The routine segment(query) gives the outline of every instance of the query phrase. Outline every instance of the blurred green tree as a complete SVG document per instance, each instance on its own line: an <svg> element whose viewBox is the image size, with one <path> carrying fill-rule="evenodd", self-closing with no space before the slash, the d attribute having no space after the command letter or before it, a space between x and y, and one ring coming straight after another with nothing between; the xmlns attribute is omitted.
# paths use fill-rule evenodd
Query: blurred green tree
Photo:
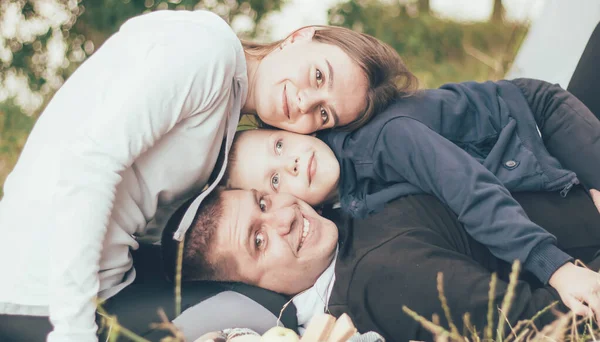
<svg viewBox="0 0 600 342"><path fill-rule="evenodd" d="M263 21L267 14L280 9L285 0L81 0L13 0L0 2L0 102L13 97L17 107L29 114L37 112L44 102L64 81L86 57L90 55L129 18L150 11L166 9L188 10L197 9L208 9L217 13L233 25L237 21L248 28L239 34L246 39L266 31Z"/></svg>
<svg viewBox="0 0 600 342"><path fill-rule="evenodd" d="M418 0L418 8L420 13L430 14L431 9L430 8L430 0Z"/></svg>
<svg viewBox="0 0 600 342"><path fill-rule="evenodd" d="M331 24L344 26L376 36L396 49L419 79L422 87L437 87L444 83L471 80L481 81L503 77L514 57L528 27L527 23L502 21L498 22L459 22L441 18L432 13L426 1L419 0L386 1L372 0L346 1L338 4L329 10L329 20Z"/></svg>

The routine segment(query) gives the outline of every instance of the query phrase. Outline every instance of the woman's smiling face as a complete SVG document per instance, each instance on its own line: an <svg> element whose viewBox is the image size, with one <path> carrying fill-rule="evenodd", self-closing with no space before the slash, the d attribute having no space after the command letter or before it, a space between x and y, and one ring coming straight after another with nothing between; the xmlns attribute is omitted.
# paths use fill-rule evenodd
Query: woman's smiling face
<svg viewBox="0 0 600 342"><path fill-rule="evenodd" d="M242 132L236 137L234 161L230 166L228 186L232 188L249 189L256 189L267 194L282 193L289 193L314 206L321 204L335 198L340 174L339 164L333 152L325 143L313 136L298 134L280 130L265 130L259 129Z"/></svg>
<svg viewBox="0 0 600 342"><path fill-rule="evenodd" d="M281 49L277 48L262 59L256 70L256 78L252 87L252 97L249 101L253 103L257 114L263 122L271 126L298 133L307 134L320 130L346 125L356 120L365 111L368 86L368 81L362 69L338 46L318 42L312 39L314 35L314 28L304 28L291 35L282 45Z"/></svg>

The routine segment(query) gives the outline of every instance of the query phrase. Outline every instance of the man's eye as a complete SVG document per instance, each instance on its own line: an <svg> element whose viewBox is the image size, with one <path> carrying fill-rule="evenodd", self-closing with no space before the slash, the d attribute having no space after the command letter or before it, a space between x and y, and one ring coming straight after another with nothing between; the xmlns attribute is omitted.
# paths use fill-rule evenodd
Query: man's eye
<svg viewBox="0 0 600 342"><path fill-rule="evenodd" d="M280 181L280 177L278 173L277 173L272 176L271 181L272 188L276 191L278 190L279 185Z"/></svg>
<svg viewBox="0 0 600 342"><path fill-rule="evenodd" d="M329 121L329 117L327 111L323 108L321 108L320 111L321 118L323 125L327 123Z"/></svg>
<svg viewBox="0 0 600 342"><path fill-rule="evenodd" d="M317 85L319 85L320 86L323 81L323 76L320 70L318 69L316 69L315 77L317 81Z"/></svg>
<svg viewBox="0 0 600 342"><path fill-rule="evenodd" d="M275 151L279 156L281 153L283 148L283 144L282 140L278 140L276 143L275 147Z"/></svg>
<svg viewBox="0 0 600 342"><path fill-rule="evenodd" d="M262 232L258 232L255 236L255 246L258 250L262 250L264 248L265 242L265 238Z"/></svg>
<svg viewBox="0 0 600 342"><path fill-rule="evenodd" d="M260 199L259 204L259 206L262 212L266 211L267 207L267 203L265 199Z"/></svg>

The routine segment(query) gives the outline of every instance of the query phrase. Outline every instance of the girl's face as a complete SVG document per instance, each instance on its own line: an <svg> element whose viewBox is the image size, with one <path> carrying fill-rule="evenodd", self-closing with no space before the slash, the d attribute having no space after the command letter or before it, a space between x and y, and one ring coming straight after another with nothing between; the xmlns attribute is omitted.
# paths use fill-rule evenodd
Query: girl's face
<svg viewBox="0 0 600 342"><path fill-rule="evenodd" d="M296 32L283 43L281 49L277 48L262 59L257 67L248 101L263 122L269 125L285 130L303 134L307 134L324 129L347 125L357 119L365 109L368 84L366 76L357 64L337 46L313 41L314 29L309 27Z"/></svg>
<svg viewBox="0 0 600 342"><path fill-rule="evenodd" d="M267 194L282 193L289 193L314 206L318 205L335 198L340 174L339 164L333 152L324 142L310 135L302 135L280 130L258 130L243 131L236 140L235 161L231 166L228 184L231 188L254 189Z"/></svg>

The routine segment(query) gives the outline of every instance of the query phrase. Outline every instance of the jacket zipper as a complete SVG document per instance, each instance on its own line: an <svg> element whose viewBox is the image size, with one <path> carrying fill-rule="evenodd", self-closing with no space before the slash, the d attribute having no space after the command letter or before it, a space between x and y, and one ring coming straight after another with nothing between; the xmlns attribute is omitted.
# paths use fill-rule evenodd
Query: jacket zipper
<svg viewBox="0 0 600 342"><path fill-rule="evenodd" d="M579 182L577 178L568 183L560 192L561 197L565 198L570 190L574 187L572 186L579 184Z"/></svg>

